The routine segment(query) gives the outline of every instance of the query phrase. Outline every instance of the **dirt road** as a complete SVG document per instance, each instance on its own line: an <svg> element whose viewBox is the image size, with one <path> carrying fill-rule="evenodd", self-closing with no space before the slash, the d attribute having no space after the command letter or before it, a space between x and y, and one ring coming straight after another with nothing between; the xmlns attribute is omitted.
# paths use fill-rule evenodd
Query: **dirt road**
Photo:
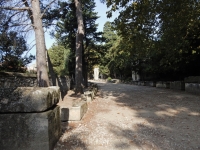
<svg viewBox="0 0 200 150"><path fill-rule="evenodd" d="M152 150L200 150L200 97L181 91L173 91L169 89L161 89L153 87L120 84L104 83L98 83L99 87L99 91L94 101L89 105L89 109L88 111L81 121L66 123L66 130L53 150Z"/></svg>

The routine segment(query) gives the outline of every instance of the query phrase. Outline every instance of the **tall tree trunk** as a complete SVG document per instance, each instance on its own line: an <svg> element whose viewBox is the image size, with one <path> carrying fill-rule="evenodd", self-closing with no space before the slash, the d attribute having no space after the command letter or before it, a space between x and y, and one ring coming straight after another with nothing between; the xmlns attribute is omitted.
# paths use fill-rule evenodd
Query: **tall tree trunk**
<svg viewBox="0 0 200 150"><path fill-rule="evenodd" d="M37 70L37 74L38 86L42 87L46 87L49 86L49 80L47 68L46 55L46 51L45 40L44 33L41 16L40 5L39 0L31 0L32 9L33 19L33 27L35 32L36 48L36 56Z"/></svg>
<svg viewBox="0 0 200 150"><path fill-rule="evenodd" d="M50 59L48 52L47 53L48 67L50 75L51 75L51 81L53 86L58 86L57 76L54 71L53 68L53 66Z"/></svg>
<svg viewBox="0 0 200 150"><path fill-rule="evenodd" d="M88 75L87 62L87 58L85 53L85 49L83 45L82 47L83 48L82 53L82 62L83 72L83 76L84 82L83 83L85 87L88 87L88 77L87 73Z"/></svg>
<svg viewBox="0 0 200 150"><path fill-rule="evenodd" d="M76 12L77 21L78 27L76 37L76 59L75 78L76 84L75 91L76 95L78 93L83 93L83 89L82 84L83 80L82 73L82 45L84 34L84 29L83 18L82 14L81 1L79 0L75 0Z"/></svg>

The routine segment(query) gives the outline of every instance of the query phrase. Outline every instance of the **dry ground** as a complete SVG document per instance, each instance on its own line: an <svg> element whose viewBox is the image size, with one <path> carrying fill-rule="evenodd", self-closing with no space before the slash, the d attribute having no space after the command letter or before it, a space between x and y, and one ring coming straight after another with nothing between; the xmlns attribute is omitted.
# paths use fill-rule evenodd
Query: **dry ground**
<svg viewBox="0 0 200 150"><path fill-rule="evenodd" d="M200 150L200 96L190 94L183 91L175 91L168 89L163 89L152 87L121 84L103 83L98 83L99 91L94 101L90 103L88 111L81 121L65 123L63 123L63 134L59 141L53 150L152 150Z"/></svg>

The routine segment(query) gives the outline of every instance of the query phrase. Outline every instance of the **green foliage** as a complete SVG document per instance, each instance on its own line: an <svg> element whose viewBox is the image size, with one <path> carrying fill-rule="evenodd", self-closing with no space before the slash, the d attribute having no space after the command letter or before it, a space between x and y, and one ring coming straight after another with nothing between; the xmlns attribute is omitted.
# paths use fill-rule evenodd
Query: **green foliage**
<svg viewBox="0 0 200 150"><path fill-rule="evenodd" d="M67 75L69 74L68 67L70 52L70 50L65 48L64 46L60 45L53 45L48 51L48 53L50 58L51 64L52 62L54 72L58 75Z"/></svg>
<svg viewBox="0 0 200 150"><path fill-rule="evenodd" d="M200 66L200 50L199 46L200 40L200 23L199 19L200 13L200 6L199 1L187 0L166 0L162 1L158 0L151 0L138 1L134 0L131 2L127 0L123 1L116 0L110 1L106 1L107 5L110 9L107 15L111 16L113 11L119 10L119 16L115 20L113 24L118 34L121 38L121 41L119 45L126 54L125 60L129 60L122 63L122 68L126 67L127 62L131 64L130 68L143 75L148 74L162 78L177 79L182 79L187 76L192 75L200 75L200 70L198 69ZM112 66L116 66L116 63L112 62ZM118 58L118 62L120 62Z"/></svg>
<svg viewBox="0 0 200 150"><path fill-rule="evenodd" d="M108 66L100 66L99 69L101 70L99 70L101 74L106 75L104 76L109 76L110 74L110 69L109 71Z"/></svg>
<svg viewBox="0 0 200 150"><path fill-rule="evenodd" d="M111 82L112 78L110 77L108 77L107 80L109 82Z"/></svg>
<svg viewBox="0 0 200 150"><path fill-rule="evenodd" d="M1 32L0 35L0 70L16 72L24 72L26 71L25 66L32 61L32 60L36 58L33 55L27 56L23 54L28 51L28 50L25 39L21 36L19 35L15 32L8 32L10 33L5 32Z"/></svg>
<svg viewBox="0 0 200 150"><path fill-rule="evenodd" d="M105 41L104 48L105 50L101 57L101 59L100 72L104 75L113 77L117 78L121 78L122 76L126 76L130 75L131 59L130 52L126 50L122 42L122 38L118 35L117 36L117 31L115 30L110 22L106 22L104 26L104 28L103 37Z"/></svg>
<svg viewBox="0 0 200 150"><path fill-rule="evenodd" d="M83 63L84 72L92 72L93 65L98 63L99 56L97 51L99 50L99 47L95 45L95 43L100 41L101 39L100 34L101 36L101 32L97 32L97 29L98 25L94 22L100 17L98 17L96 12L94 12L95 3L94 0L84 0L86 1L82 1L83 8L82 6L83 17L85 30L85 35L83 43L83 59L82 57ZM52 31L52 35L54 35L59 43L66 46L70 49L70 55L69 72L70 76L74 76L75 72L75 52L76 44L75 46L76 40L77 27L76 14L76 10L73 1L68 1L70 2L63 2L59 3L59 7L62 8L65 6L65 9L61 9L61 11L60 13L62 14L60 19L58 21L55 31ZM89 71L85 70L89 68Z"/></svg>

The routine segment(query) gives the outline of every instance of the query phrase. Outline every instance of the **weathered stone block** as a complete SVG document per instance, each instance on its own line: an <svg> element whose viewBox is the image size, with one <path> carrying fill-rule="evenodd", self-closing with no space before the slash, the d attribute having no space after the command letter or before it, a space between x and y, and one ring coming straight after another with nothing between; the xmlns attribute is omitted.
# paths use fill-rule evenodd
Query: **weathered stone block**
<svg viewBox="0 0 200 150"><path fill-rule="evenodd" d="M185 83L182 81L173 81L175 82L170 82L170 89L183 90L185 90Z"/></svg>
<svg viewBox="0 0 200 150"><path fill-rule="evenodd" d="M86 97L87 102L91 102L92 100L92 93L90 91L86 91L85 93L84 91L84 94Z"/></svg>
<svg viewBox="0 0 200 150"><path fill-rule="evenodd" d="M60 111L61 111L61 121L76 121L81 120L85 113L87 112L88 106L86 101L81 101L81 103L80 101L76 107L66 108L67 107L62 107Z"/></svg>
<svg viewBox="0 0 200 150"><path fill-rule="evenodd" d="M146 81L141 81L141 85L144 86L146 86Z"/></svg>
<svg viewBox="0 0 200 150"><path fill-rule="evenodd" d="M170 83L169 82L165 82L160 81L156 82L156 87L161 88L170 88Z"/></svg>
<svg viewBox="0 0 200 150"><path fill-rule="evenodd" d="M59 102L60 96L60 92L59 87L54 87L56 86L52 87L47 87L49 88L43 87L19 87L11 93L8 95L0 98L0 112L6 113L7 112L39 112L44 111L50 108Z"/></svg>
<svg viewBox="0 0 200 150"><path fill-rule="evenodd" d="M156 87L156 82L154 81L146 81L146 86L149 86Z"/></svg>
<svg viewBox="0 0 200 150"><path fill-rule="evenodd" d="M117 84L121 82L119 79L111 79L112 82ZM94 86L97 87L97 85Z"/></svg>
<svg viewBox="0 0 200 150"><path fill-rule="evenodd" d="M91 92L91 97L93 101L95 94L93 90L92 90L88 92Z"/></svg>
<svg viewBox="0 0 200 150"><path fill-rule="evenodd" d="M198 83L185 83L185 91L191 93L198 94L199 96L200 92L200 84Z"/></svg>
<svg viewBox="0 0 200 150"><path fill-rule="evenodd" d="M132 82L134 85L138 85L138 81L134 81Z"/></svg>
<svg viewBox="0 0 200 150"><path fill-rule="evenodd" d="M45 112L37 113L16 113L0 114L0 149L5 150L52 150L54 146L58 140L61 135L60 115L60 111L59 106L57 106Z"/></svg>

